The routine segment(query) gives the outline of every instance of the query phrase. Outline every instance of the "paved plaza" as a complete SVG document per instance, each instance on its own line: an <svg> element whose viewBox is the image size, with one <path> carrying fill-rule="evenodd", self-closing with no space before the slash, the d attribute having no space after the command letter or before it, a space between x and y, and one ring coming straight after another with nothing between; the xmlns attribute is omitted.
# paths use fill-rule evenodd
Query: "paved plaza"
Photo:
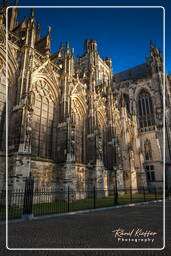
<svg viewBox="0 0 171 256"><path fill-rule="evenodd" d="M9 247L12 248L90 248L117 248L124 247L137 248L135 247L161 248L163 235L162 232L162 203L151 203L151 204L128 207L90 213L67 216L55 217L55 218L35 220L30 222L9 223ZM29 252L25 251L8 251L4 248L5 242L5 225L1 225L1 236L0 241L1 247L1 251L0 255L80 255L170 255L171 251L171 230L169 229L170 223L169 216L171 212L171 202L166 202L166 249L159 251L119 251L56 251L33 251ZM118 237L115 237L116 232L111 232L119 228L123 229L127 232L133 230L142 229L142 231L149 230L156 233L154 236L149 236L148 238L154 238L153 242L149 240L147 241L118 241ZM135 239L135 231L130 238ZM141 236L139 232L139 239Z"/></svg>

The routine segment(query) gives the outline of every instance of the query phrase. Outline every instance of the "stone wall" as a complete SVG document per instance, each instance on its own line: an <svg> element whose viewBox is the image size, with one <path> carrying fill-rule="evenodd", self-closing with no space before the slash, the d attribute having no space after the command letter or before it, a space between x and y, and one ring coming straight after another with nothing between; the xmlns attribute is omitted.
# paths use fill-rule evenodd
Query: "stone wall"
<svg viewBox="0 0 171 256"><path fill-rule="evenodd" d="M6 166L6 158L4 154L0 156L0 191L5 188L5 180Z"/></svg>
<svg viewBox="0 0 171 256"><path fill-rule="evenodd" d="M56 184L56 166L54 162L50 160L42 159L37 160L32 158L31 159L31 173L34 179L34 188L39 190L44 189L58 189L57 185Z"/></svg>
<svg viewBox="0 0 171 256"><path fill-rule="evenodd" d="M4 64L1 58L0 59L0 150L3 150L4 152L4 145L5 129L5 124L6 108L6 79L3 71L2 68Z"/></svg>

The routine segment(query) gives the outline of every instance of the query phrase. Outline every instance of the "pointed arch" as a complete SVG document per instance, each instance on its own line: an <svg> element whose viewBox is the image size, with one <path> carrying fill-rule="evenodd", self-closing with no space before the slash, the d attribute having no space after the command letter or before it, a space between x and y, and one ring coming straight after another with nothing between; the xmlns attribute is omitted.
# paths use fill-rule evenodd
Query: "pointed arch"
<svg viewBox="0 0 171 256"><path fill-rule="evenodd" d="M8 57L9 58L6 58L6 54L5 45L4 47L5 41L4 44L0 45L0 84L1 100L0 119L0 144L1 150L5 150L5 143L6 127L5 123L6 111L6 106L7 96L6 91L8 85L8 97L10 100L8 108L9 112L9 119L10 121L12 117L11 115L12 101L16 100L15 99L16 93L16 88L14 88L15 80L16 82L15 77L17 69L17 65L16 62L13 57L11 52L9 52Z"/></svg>
<svg viewBox="0 0 171 256"><path fill-rule="evenodd" d="M144 128L153 127L155 125L155 121L154 110L153 102L152 98L150 94L147 90L142 89L139 94L138 96L137 105L137 109L139 122L139 126L140 128Z"/></svg>
<svg viewBox="0 0 171 256"><path fill-rule="evenodd" d="M99 98L99 100L97 102L96 106L97 116L97 120L99 127L99 128L103 130L106 124L106 114L105 101L104 103L103 99Z"/></svg>
<svg viewBox="0 0 171 256"><path fill-rule="evenodd" d="M6 52L4 48L5 47L0 46L0 58L3 64L4 76L8 75L8 78L10 82L13 82L14 80L17 69L17 64L15 59L13 55L12 54L10 49L8 49L9 51L8 56L6 56ZM6 64L7 66L7 75L6 72ZM11 85L9 82L9 86Z"/></svg>
<svg viewBox="0 0 171 256"><path fill-rule="evenodd" d="M32 101L31 99L33 109L32 122L32 137L31 141L32 149L32 155L38 157L50 159L53 159L53 151L55 140L53 140L54 134L54 128L56 120L56 108L58 100L58 92L56 88L49 79L41 74L42 75L38 75L32 79L31 91L32 93Z"/></svg>
<svg viewBox="0 0 171 256"><path fill-rule="evenodd" d="M76 161L81 163L84 162L85 158L85 128L86 110L86 103L83 94L81 93L82 91L78 93L78 91L74 91L74 92L71 96L71 110L72 128L71 126L72 132L71 130L72 139L71 144L72 142L72 147Z"/></svg>
<svg viewBox="0 0 171 256"><path fill-rule="evenodd" d="M50 98L51 96L53 100L57 99L59 94L60 90L58 86L59 85L54 85L50 79L48 78L46 74L38 73L40 74L37 74L33 76L32 75L31 82L31 91L37 90L38 89L36 83L38 81L42 81L44 85L44 87L42 87L42 91L43 89L46 90L48 93L49 91ZM40 87L39 89L41 89Z"/></svg>

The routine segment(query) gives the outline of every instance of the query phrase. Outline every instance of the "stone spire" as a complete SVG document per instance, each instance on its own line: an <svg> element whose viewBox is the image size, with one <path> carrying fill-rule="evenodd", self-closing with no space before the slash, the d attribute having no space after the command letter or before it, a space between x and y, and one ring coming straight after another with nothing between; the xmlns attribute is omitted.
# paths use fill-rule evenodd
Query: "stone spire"
<svg viewBox="0 0 171 256"><path fill-rule="evenodd" d="M18 18L17 20L18 16L18 8L15 7L18 6L19 2L19 0L16 0L14 4L14 7L9 9L9 30L12 31L18 24ZM3 1L6 2L8 1Z"/></svg>
<svg viewBox="0 0 171 256"><path fill-rule="evenodd" d="M64 45L62 41L60 44L59 50L62 51L64 49Z"/></svg>
<svg viewBox="0 0 171 256"><path fill-rule="evenodd" d="M38 23L36 27L36 41L40 40L40 24Z"/></svg>
<svg viewBox="0 0 171 256"><path fill-rule="evenodd" d="M35 11L34 8L31 8L31 12L30 17L33 21L35 15Z"/></svg>
<svg viewBox="0 0 171 256"><path fill-rule="evenodd" d="M87 39L86 41L85 39L84 47L85 53L87 53L97 51L97 44L96 40L92 39Z"/></svg>
<svg viewBox="0 0 171 256"><path fill-rule="evenodd" d="M19 4L19 0L15 0L14 6L18 6Z"/></svg>
<svg viewBox="0 0 171 256"><path fill-rule="evenodd" d="M112 61L110 57L106 57L105 60L106 64L111 68L112 68Z"/></svg>
<svg viewBox="0 0 171 256"><path fill-rule="evenodd" d="M8 1L7 0L3 0L2 5L0 8L0 25L3 24L5 24L5 15L6 9L8 5Z"/></svg>
<svg viewBox="0 0 171 256"><path fill-rule="evenodd" d="M7 8L8 6L8 0L3 0L2 6L3 8Z"/></svg>
<svg viewBox="0 0 171 256"><path fill-rule="evenodd" d="M49 25L48 30L48 32L46 36L42 38L39 38L38 42L37 40L35 46L37 50L43 54L44 55L48 56L50 55L51 45L51 28Z"/></svg>
<svg viewBox="0 0 171 256"><path fill-rule="evenodd" d="M71 52L69 44L69 41L66 41L66 47L64 53L64 72L70 74L68 75L73 75L74 73L74 53L73 49L71 54Z"/></svg>
<svg viewBox="0 0 171 256"><path fill-rule="evenodd" d="M66 41L66 52L68 56L70 53L69 41Z"/></svg>
<svg viewBox="0 0 171 256"><path fill-rule="evenodd" d="M162 71L163 67L162 68L163 64L162 55L158 48L154 45L153 44L151 40L150 41L150 55L151 61L150 65L151 63L152 72L154 73Z"/></svg>
<svg viewBox="0 0 171 256"><path fill-rule="evenodd" d="M34 48L35 42L35 20L34 13L34 9L32 8L31 10L29 19L27 25L27 33L26 40L26 44L32 46L30 47Z"/></svg>
<svg viewBox="0 0 171 256"><path fill-rule="evenodd" d="M48 26L48 33L46 37L46 42L45 53L48 57L50 55L51 45L51 26Z"/></svg>

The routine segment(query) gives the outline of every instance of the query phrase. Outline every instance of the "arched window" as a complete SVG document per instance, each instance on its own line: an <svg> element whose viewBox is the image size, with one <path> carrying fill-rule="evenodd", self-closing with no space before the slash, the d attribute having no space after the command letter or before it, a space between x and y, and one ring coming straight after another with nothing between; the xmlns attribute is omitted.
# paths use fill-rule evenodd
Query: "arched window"
<svg viewBox="0 0 171 256"><path fill-rule="evenodd" d="M54 116L54 107L55 109L54 103L50 96L45 90L47 86L46 82L41 80L39 80L34 84L35 90L35 99L34 110L32 120L32 151L32 155L38 157L44 158L51 159L53 158L52 154L53 142L53 138ZM50 89L49 92L50 94Z"/></svg>
<svg viewBox="0 0 171 256"><path fill-rule="evenodd" d="M147 179L147 182L153 182L157 179L155 177L155 173L154 166L152 165L147 165L149 166L145 166L146 175Z"/></svg>
<svg viewBox="0 0 171 256"><path fill-rule="evenodd" d="M72 117L71 136L71 155L73 154L75 157L75 161L79 163L84 163L85 159L84 155L85 153L85 146L84 133L85 135L84 128L84 121L85 115L84 108L84 104L77 96L73 96L71 106L72 110L72 114L71 119Z"/></svg>
<svg viewBox="0 0 171 256"><path fill-rule="evenodd" d="M143 128L153 126L155 125L154 116L154 112L153 108L152 101L150 94L147 92L143 91L139 96L138 103L138 112L139 122L140 128Z"/></svg>
<svg viewBox="0 0 171 256"><path fill-rule="evenodd" d="M145 160L152 160L152 155L151 144L149 140L147 138L146 141L144 143L144 150Z"/></svg>

